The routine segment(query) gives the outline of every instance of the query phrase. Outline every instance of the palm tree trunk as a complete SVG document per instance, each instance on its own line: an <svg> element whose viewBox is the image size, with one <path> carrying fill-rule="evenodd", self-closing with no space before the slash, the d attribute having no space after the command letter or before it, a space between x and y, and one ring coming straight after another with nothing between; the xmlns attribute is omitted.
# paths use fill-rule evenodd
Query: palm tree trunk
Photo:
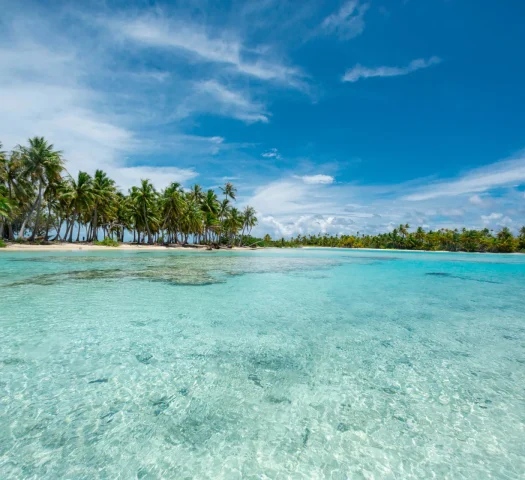
<svg viewBox="0 0 525 480"><path fill-rule="evenodd" d="M69 238L69 243L72 243L73 241L73 235L74 225L76 218L76 211L73 215L73 216L70 227Z"/></svg>
<svg viewBox="0 0 525 480"><path fill-rule="evenodd" d="M92 226L92 237L93 241L98 241L98 232L97 234L98 226L97 228L98 214L97 209L95 206L93 219Z"/></svg>
<svg viewBox="0 0 525 480"><path fill-rule="evenodd" d="M39 187L37 201L36 212L36 216L34 228L32 234L30 238L30 241L34 241L36 235L38 231L40 220L41 203L42 199L42 182L40 179L39 183Z"/></svg>
<svg viewBox="0 0 525 480"><path fill-rule="evenodd" d="M151 244L152 242L151 232L149 226L147 219L146 210L146 206L147 205L143 204L143 208L144 220L146 227L148 235L148 244Z"/></svg>
<svg viewBox="0 0 525 480"><path fill-rule="evenodd" d="M44 239L47 240L49 235L49 231L51 220L51 206L49 201L48 204L48 215L46 221L46 225Z"/></svg>
<svg viewBox="0 0 525 480"><path fill-rule="evenodd" d="M27 223L33 213L36 206L36 201L35 201L30 209L30 210L27 215L24 219L22 223L21 227L18 234L18 238L23 238Z"/></svg>

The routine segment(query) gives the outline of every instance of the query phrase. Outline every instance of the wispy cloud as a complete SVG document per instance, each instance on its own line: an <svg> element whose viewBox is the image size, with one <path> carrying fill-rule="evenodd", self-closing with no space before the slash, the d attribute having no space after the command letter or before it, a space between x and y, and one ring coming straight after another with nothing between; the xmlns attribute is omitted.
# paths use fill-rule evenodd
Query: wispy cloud
<svg viewBox="0 0 525 480"><path fill-rule="evenodd" d="M261 154L262 157L267 158L274 158L278 160L282 158L277 149L278 148L271 148L270 150Z"/></svg>
<svg viewBox="0 0 525 480"><path fill-rule="evenodd" d="M513 186L525 184L525 155L518 158L495 163L486 167L475 169L458 179L440 182L433 184L427 184L418 191L404 197L407 201L417 201L433 199L441 197L448 197L474 193L484 192L498 187L509 186Z"/></svg>
<svg viewBox="0 0 525 480"><path fill-rule="evenodd" d="M294 88L305 90L306 86L303 73L296 67L286 65L278 61L270 61L270 52L265 51L263 56L260 49L246 47L235 33L226 31L213 32L201 25L188 21L175 20L157 13L133 18L123 17L119 18L99 19L98 24L106 27L111 33L117 37L145 47L153 47L172 50L191 57L195 60L227 65L237 73L257 78L263 81L275 81Z"/></svg>
<svg viewBox="0 0 525 480"><path fill-rule="evenodd" d="M223 115L233 117L248 123L262 122L267 123L269 119L264 107L264 105L252 101L246 94L239 91L231 90L220 84L215 79L197 83L198 90L208 95L211 99L219 104L219 110Z"/></svg>
<svg viewBox="0 0 525 480"><path fill-rule="evenodd" d="M342 79L343 82L356 82L361 79L376 77L390 77L407 75L418 70L427 68L433 65L438 65L442 60L438 57L434 56L427 59L417 59L410 62L407 66L401 67L382 66L371 68L363 66L359 64L348 70L346 72Z"/></svg>
<svg viewBox="0 0 525 480"><path fill-rule="evenodd" d="M356 0L350 0L343 4L337 12L330 15L324 19L321 25L321 29L328 34L335 34L342 40L346 40L357 37L363 33L365 26L364 16L369 7L369 3L360 4L360 2Z"/></svg>
<svg viewBox="0 0 525 480"><path fill-rule="evenodd" d="M172 181L185 182L199 175L191 164L192 159L210 157L230 147L222 137L189 135L172 126L169 133L157 133L156 111L151 105L152 98L148 97L149 109L142 109L142 89L168 82L170 75L163 71L142 69L130 73L126 65L119 71L119 64L106 48L94 53L90 41L74 41L65 33L55 34L45 15L12 15L0 43L0 103L2 111L0 118L1 139L7 150L35 135L43 135L64 152L69 172L73 175L80 169L92 172L98 168L104 169L124 190L142 178L149 178L160 188ZM168 152L172 155L179 153L188 165L171 166L157 165L151 160L156 154ZM127 92L115 91L111 79L126 77ZM139 131L146 121L152 132ZM144 162L137 155L148 157ZM100 82L101 78L108 78L108 82ZM107 64L111 64L111 71L107 70Z"/></svg>
<svg viewBox="0 0 525 480"><path fill-rule="evenodd" d="M317 174L315 175L296 176L295 178L301 179L304 183L309 184L332 184L334 181L334 177L329 175L321 174Z"/></svg>

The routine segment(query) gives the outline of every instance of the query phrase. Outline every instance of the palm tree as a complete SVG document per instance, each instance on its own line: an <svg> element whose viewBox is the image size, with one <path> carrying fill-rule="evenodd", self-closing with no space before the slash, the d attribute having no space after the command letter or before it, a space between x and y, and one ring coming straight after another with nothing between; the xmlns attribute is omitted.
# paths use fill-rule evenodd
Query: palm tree
<svg viewBox="0 0 525 480"><path fill-rule="evenodd" d="M229 237L229 244L233 246L235 236L237 235L243 224L243 220L238 209L236 208L231 208L228 213L224 221L224 225L225 231Z"/></svg>
<svg viewBox="0 0 525 480"><path fill-rule="evenodd" d="M11 209L11 217L8 222L8 236L9 240L14 240L13 224L13 220L20 212L24 205L28 204L33 195L33 187L31 183L23 173L23 166L19 152L14 152L9 156L4 152L0 150L0 185L4 186L6 190L4 197L8 199Z"/></svg>
<svg viewBox="0 0 525 480"><path fill-rule="evenodd" d="M40 215L43 193L45 186L50 182L55 181L60 179L64 163L62 157L62 152L54 150L54 146L50 144L42 137L34 137L29 139L29 147L21 146L18 147L23 163L24 175L28 176L32 182L37 184L37 194L36 199L22 223L19 233L19 237L23 236L26 224L34 212L36 212L35 223L30 240L33 241L38 230L40 221Z"/></svg>
<svg viewBox="0 0 525 480"><path fill-rule="evenodd" d="M14 208L8 196L8 192L5 186L0 184L0 242L4 236L4 226L5 222L10 220Z"/></svg>
<svg viewBox="0 0 525 480"><path fill-rule="evenodd" d="M190 188L189 195L191 199L192 200L198 204L202 199L203 198L203 194L201 186L197 184L195 184Z"/></svg>
<svg viewBox="0 0 525 480"><path fill-rule="evenodd" d="M137 219L139 220L139 224L144 227L148 235L148 244L153 244L152 231L152 226L156 221L155 211L157 196L157 192L148 179L142 179L140 187L135 187L132 189L131 196L136 207L137 214Z"/></svg>
<svg viewBox="0 0 525 480"><path fill-rule="evenodd" d="M229 199L235 200L236 198L236 194L237 190L231 182L227 182L224 187L220 187L220 189L224 195L226 199L231 198Z"/></svg>
<svg viewBox="0 0 525 480"><path fill-rule="evenodd" d="M208 234L211 230L216 231L219 229L219 223L217 219L217 215L219 211L220 206L219 202L215 193L211 188L203 196L201 200L201 209L204 214L204 223L205 221L204 229L205 241L208 241Z"/></svg>
<svg viewBox="0 0 525 480"><path fill-rule="evenodd" d="M101 210L104 213L108 214L112 207L115 207L114 202L116 190L114 181L109 178L106 173L101 170L96 170L93 182L93 209L91 225L91 238L96 241L98 240L98 226L99 214Z"/></svg>
<svg viewBox="0 0 525 480"><path fill-rule="evenodd" d="M186 208L186 200L184 192L180 184L173 181L164 191L161 196L161 208L163 221L161 229L168 229L168 237L173 234L175 242L178 242L177 234L180 229L180 220ZM168 238L168 243L170 243Z"/></svg>
<svg viewBox="0 0 525 480"><path fill-rule="evenodd" d="M241 216L242 220L242 228L241 237L239 242L239 246L241 244L245 231L247 231L247 234L250 235L252 229L257 223L257 219L255 215L255 209L250 206L246 206Z"/></svg>
<svg viewBox="0 0 525 480"><path fill-rule="evenodd" d="M198 204L194 201L190 200L187 204L186 208L184 212L181 220L182 232L184 233L185 237L184 243L186 244L190 234L196 235L200 235L202 232L203 219L203 215L201 210Z"/></svg>
<svg viewBox="0 0 525 480"><path fill-rule="evenodd" d="M83 218L85 219L93 204L95 197L93 186L93 179L88 173L80 171L76 180L71 177L69 180L70 184L70 189L64 194L69 196L70 204L72 207L72 216L70 225L69 242L72 242L73 232L75 222L78 223L78 231L76 240L78 243L80 236L80 232Z"/></svg>

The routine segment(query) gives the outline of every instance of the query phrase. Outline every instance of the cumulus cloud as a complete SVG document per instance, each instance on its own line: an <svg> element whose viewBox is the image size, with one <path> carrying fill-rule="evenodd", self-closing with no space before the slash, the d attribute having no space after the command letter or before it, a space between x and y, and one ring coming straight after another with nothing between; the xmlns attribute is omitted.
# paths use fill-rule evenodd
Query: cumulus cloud
<svg viewBox="0 0 525 480"><path fill-rule="evenodd" d="M407 75L418 70L427 68L433 65L441 63L441 58L434 56L427 60L425 59L417 59L410 62L407 66L401 67L382 66L371 68L358 64L346 71L342 79L343 82L356 82L361 79L376 77L390 77Z"/></svg>
<svg viewBox="0 0 525 480"><path fill-rule="evenodd" d="M513 187L523 182L507 172L519 172L513 162L499 162L483 169L475 169L452 181L429 184L428 179L417 179L401 185L367 186L357 184L306 182L299 176L285 178L260 186L252 197L245 200L256 207L261 223L253 233L260 235L267 233L277 237L312 233L350 234L358 232L374 234L391 230L399 225L408 223L412 228L420 226L426 229L455 228L490 228L497 231L505 225L517 232L523 222L516 222L515 217L524 218L523 192ZM484 179L481 183L485 192L483 196L476 194L466 197L472 188L471 179L481 179L481 171ZM506 172L505 179L512 177L512 181L504 184L502 189L501 178L492 174ZM490 195L488 184L498 186L498 195ZM461 188L457 187L456 182L460 182ZM437 184L439 189L434 190Z"/></svg>
<svg viewBox="0 0 525 480"><path fill-rule="evenodd" d="M482 205L483 203L483 199L478 195L474 195L469 198L469 202L474 205Z"/></svg>

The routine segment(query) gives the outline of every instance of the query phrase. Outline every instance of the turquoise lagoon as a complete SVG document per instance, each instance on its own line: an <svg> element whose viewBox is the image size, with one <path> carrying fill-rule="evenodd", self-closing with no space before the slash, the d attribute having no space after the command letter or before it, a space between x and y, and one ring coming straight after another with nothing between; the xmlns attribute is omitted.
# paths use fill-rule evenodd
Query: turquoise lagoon
<svg viewBox="0 0 525 480"><path fill-rule="evenodd" d="M525 256L306 249L245 252L0 252L0 479L222 479L512 479L525 478Z"/></svg>

